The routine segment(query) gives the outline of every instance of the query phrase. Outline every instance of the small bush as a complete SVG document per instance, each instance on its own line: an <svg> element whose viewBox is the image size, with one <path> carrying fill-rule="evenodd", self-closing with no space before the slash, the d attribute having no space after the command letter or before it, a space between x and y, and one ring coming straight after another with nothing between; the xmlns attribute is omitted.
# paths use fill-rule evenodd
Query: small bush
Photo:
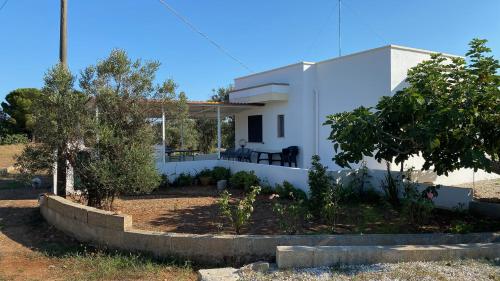
<svg viewBox="0 0 500 281"><path fill-rule="evenodd" d="M190 186L193 184L194 178L188 173L182 173L175 179L174 184L175 186L180 187Z"/></svg>
<svg viewBox="0 0 500 281"><path fill-rule="evenodd" d="M230 178L230 184L233 188L242 189L246 191L247 191L251 188L250 187L259 185L259 178L255 175L254 171L246 172L248 171L240 171L236 173Z"/></svg>
<svg viewBox="0 0 500 281"><path fill-rule="evenodd" d="M304 221L308 219L310 215L309 215L307 203L303 200L295 200L287 203L285 202L278 202L273 205L273 210L276 214L278 219L278 225L281 231L287 234L295 234L302 230Z"/></svg>
<svg viewBox="0 0 500 281"><path fill-rule="evenodd" d="M206 177L212 177L212 171L209 169L204 169L200 171L196 176L197 178Z"/></svg>
<svg viewBox="0 0 500 281"><path fill-rule="evenodd" d="M223 167L217 166L213 168L212 172L212 176L215 181L224 180L229 180L231 176L231 172L230 169Z"/></svg>
<svg viewBox="0 0 500 281"><path fill-rule="evenodd" d="M403 205L403 213L411 224L421 224L426 222L430 216L434 208L433 198L438 196L437 190L440 186L430 186L421 192L418 192L417 187L415 183L411 182L411 179L408 179L405 183Z"/></svg>
<svg viewBox="0 0 500 281"><path fill-rule="evenodd" d="M393 207L398 208L400 207L399 190L399 181L392 176L390 169L390 164L391 163L387 162L387 174L385 177L385 179L381 184L383 188L385 195L386 199Z"/></svg>
<svg viewBox="0 0 500 281"><path fill-rule="evenodd" d="M158 187L158 188L163 189L165 189L169 187L170 183L168 177L168 175L164 174L162 174L161 177L160 183Z"/></svg>
<svg viewBox="0 0 500 281"><path fill-rule="evenodd" d="M7 134L7 135L0 137L0 145L4 145L21 144L25 144L29 142L28 137L24 134Z"/></svg>
<svg viewBox="0 0 500 281"><path fill-rule="evenodd" d="M343 189L341 185L331 185L326 191L323 195L324 199L324 203L321 210L322 212L322 217L329 226L331 231L334 232L338 216L342 208L341 206L342 196Z"/></svg>
<svg viewBox="0 0 500 281"><path fill-rule="evenodd" d="M269 183L267 180L261 180L261 194L266 195L270 195L275 193L274 189L273 188Z"/></svg>
<svg viewBox="0 0 500 281"><path fill-rule="evenodd" d="M333 186L333 178L329 175L327 171L327 167L322 165L320 162L320 158L317 154L312 157L312 166L308 173L308 180L310 189L309 202L310 209L313 215L320 218L323 207L325 204L324 198L324 194Z"/></svg>
<svg viewBox="0 0 500 281"><path fill-rule="evenodd" d="M307 196L305 192L295 187L290 183L288 181L284 181L282 185L278 184L276 184L275 188L275 192L278 194L281 199L297 200L301 200L305 201L307 200Z"/></svg>
<svg viewBox="0 0 500 281"><path fill-rule="evenodd" d="M219 207L222 215L230 221L231 225L237 234L241 233L243 227L247 225L254 210L253 205L256 199L256 196L260 193L261 189L259 186L253 186L249 188L249 191L244 198L238 201L236 205L230 204L231 194L226 190L223 192L218 200Z"/></svg>
<svg viewBox="0 0 500 281"><path fill-rule="evenodd" d="M459 220L452 221L451 225L450 230L451 233L460 234L471 233L474 229L473 225L469 224L466 222L460 220Z"/></svg>

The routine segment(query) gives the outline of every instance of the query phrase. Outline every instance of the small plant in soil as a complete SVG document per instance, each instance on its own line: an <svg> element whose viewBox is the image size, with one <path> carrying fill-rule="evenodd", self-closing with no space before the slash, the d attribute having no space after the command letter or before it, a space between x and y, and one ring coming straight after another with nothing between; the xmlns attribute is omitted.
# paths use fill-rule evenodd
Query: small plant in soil
<svg viewBox="0 0 500 281"><path fill-rule="evenodd" d="M231 176L231 172L230 169L223 167L217 166L213 168L211 175L215 181L224 180L229 180Z"/></svg>
<svg viewBox="0 0 500 281"><path fill-rule="evenodd" d="M180 187L190 186L192 185L194 180L192 176L188 173L180 173L178 177L176 178L174 182L175 186Z"/></svg>
<svg viewBox="0 0 500 281"><path fill-rule="evenodd" d="M223 191L218 201L218 202L222 216L226 218L230 223L236 234L241 234L242 228L246 226L249 222L254 209L253 205L255 204L256 196L260 193L261 189L259 186L253 186L249 188L250 191L246 194L244 198L238 201L235 205L231 204L231 194L227 190Z"/></svg>
<svg viewBox="0 0 500 281"><path fill-rule="evenodd" d="M259 178L256 176L254 171L246 172L248 171L240 171L236 173L230 178L230 183L231 187L238 189L242 189L246 191L250 191L249 190L252 186L256 186L260 184Z"/></svg>

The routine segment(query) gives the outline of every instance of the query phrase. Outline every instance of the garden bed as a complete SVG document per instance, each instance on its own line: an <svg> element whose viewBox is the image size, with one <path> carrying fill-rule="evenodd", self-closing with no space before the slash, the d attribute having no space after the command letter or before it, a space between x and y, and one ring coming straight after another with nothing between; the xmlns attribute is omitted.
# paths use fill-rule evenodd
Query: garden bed
<svg viewBox="0 0 500 281"><path fill-rule="evenodd" d="M157 191L150 195L136 196L123 196L115 201L114 207L116 211L127 214L132 215L135 228L158 231L170 232L204 234L209 233L235 233L220 214L217 200L219 195L215 187L190 186L192 187L173 188ZM464 212L435 209L426 223L415 225L409 224L407 219L401 213L394 210L382 202L373 202L369 203L354 203L344 206L340 215L334 232L341 234L370 233L420 233L473 232L500 231L500 221L487 218L476 217ZM275 202L266 195L259 195L255 204L255 209L248 227L243 230L242 234L284 234L279 228L279 220L272 207ZM308 220L300 232L306 234L321 234L332 233L326 225L316 220ZM239 190L230 190L233 198L243 198L243 192Z"/></svg>

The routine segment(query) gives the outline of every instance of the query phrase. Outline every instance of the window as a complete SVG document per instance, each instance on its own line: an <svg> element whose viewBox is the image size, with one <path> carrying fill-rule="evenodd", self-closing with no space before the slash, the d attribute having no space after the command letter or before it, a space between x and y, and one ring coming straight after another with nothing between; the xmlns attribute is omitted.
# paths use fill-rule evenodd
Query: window
<svg viewBox="0 0 500 281"><path fill-rule="evenodd" d="M284 120L285 122L284 117L286 117L282 114L278 114L280 115L277 115L277 137L279 138L283 138L285 135Z"/></svg>
<svg viewBox="0 0 500 281"><path fill-rule="evenodd" d="M248 142L262 142L262 115L251 115L253 116L248 116Z"/></svg>

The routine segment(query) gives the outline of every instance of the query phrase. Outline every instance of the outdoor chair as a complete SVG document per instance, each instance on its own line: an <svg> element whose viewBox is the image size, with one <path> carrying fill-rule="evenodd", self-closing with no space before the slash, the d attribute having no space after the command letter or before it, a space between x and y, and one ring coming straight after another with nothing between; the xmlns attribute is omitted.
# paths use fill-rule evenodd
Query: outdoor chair
<svg viewBox="0 0 500 281"><path fill-rule="evenodd" d="M299 152L299 150L298 146L292 146L282 149L281 164L283 167L284 165L284 163L288 163L288 167L292 167L292 162L297 168L297 156Z"/></svg>
<svg viewBox="0 0 500 281"><path fill-rule="evenodd" d="M251 157L253 150L252 150L248 148L242 148L238 150L240 150L240 155L239 153L238 160L240 161L247 162L251 162Z"/></svg>
<svg viewBox="0 0 500 281"><path fill-rule="evenodd" d="M223 152L221 152L221 158L224 159L230 160L235 158L236 152L234 148L229 148L227 149Z"/></svg>

